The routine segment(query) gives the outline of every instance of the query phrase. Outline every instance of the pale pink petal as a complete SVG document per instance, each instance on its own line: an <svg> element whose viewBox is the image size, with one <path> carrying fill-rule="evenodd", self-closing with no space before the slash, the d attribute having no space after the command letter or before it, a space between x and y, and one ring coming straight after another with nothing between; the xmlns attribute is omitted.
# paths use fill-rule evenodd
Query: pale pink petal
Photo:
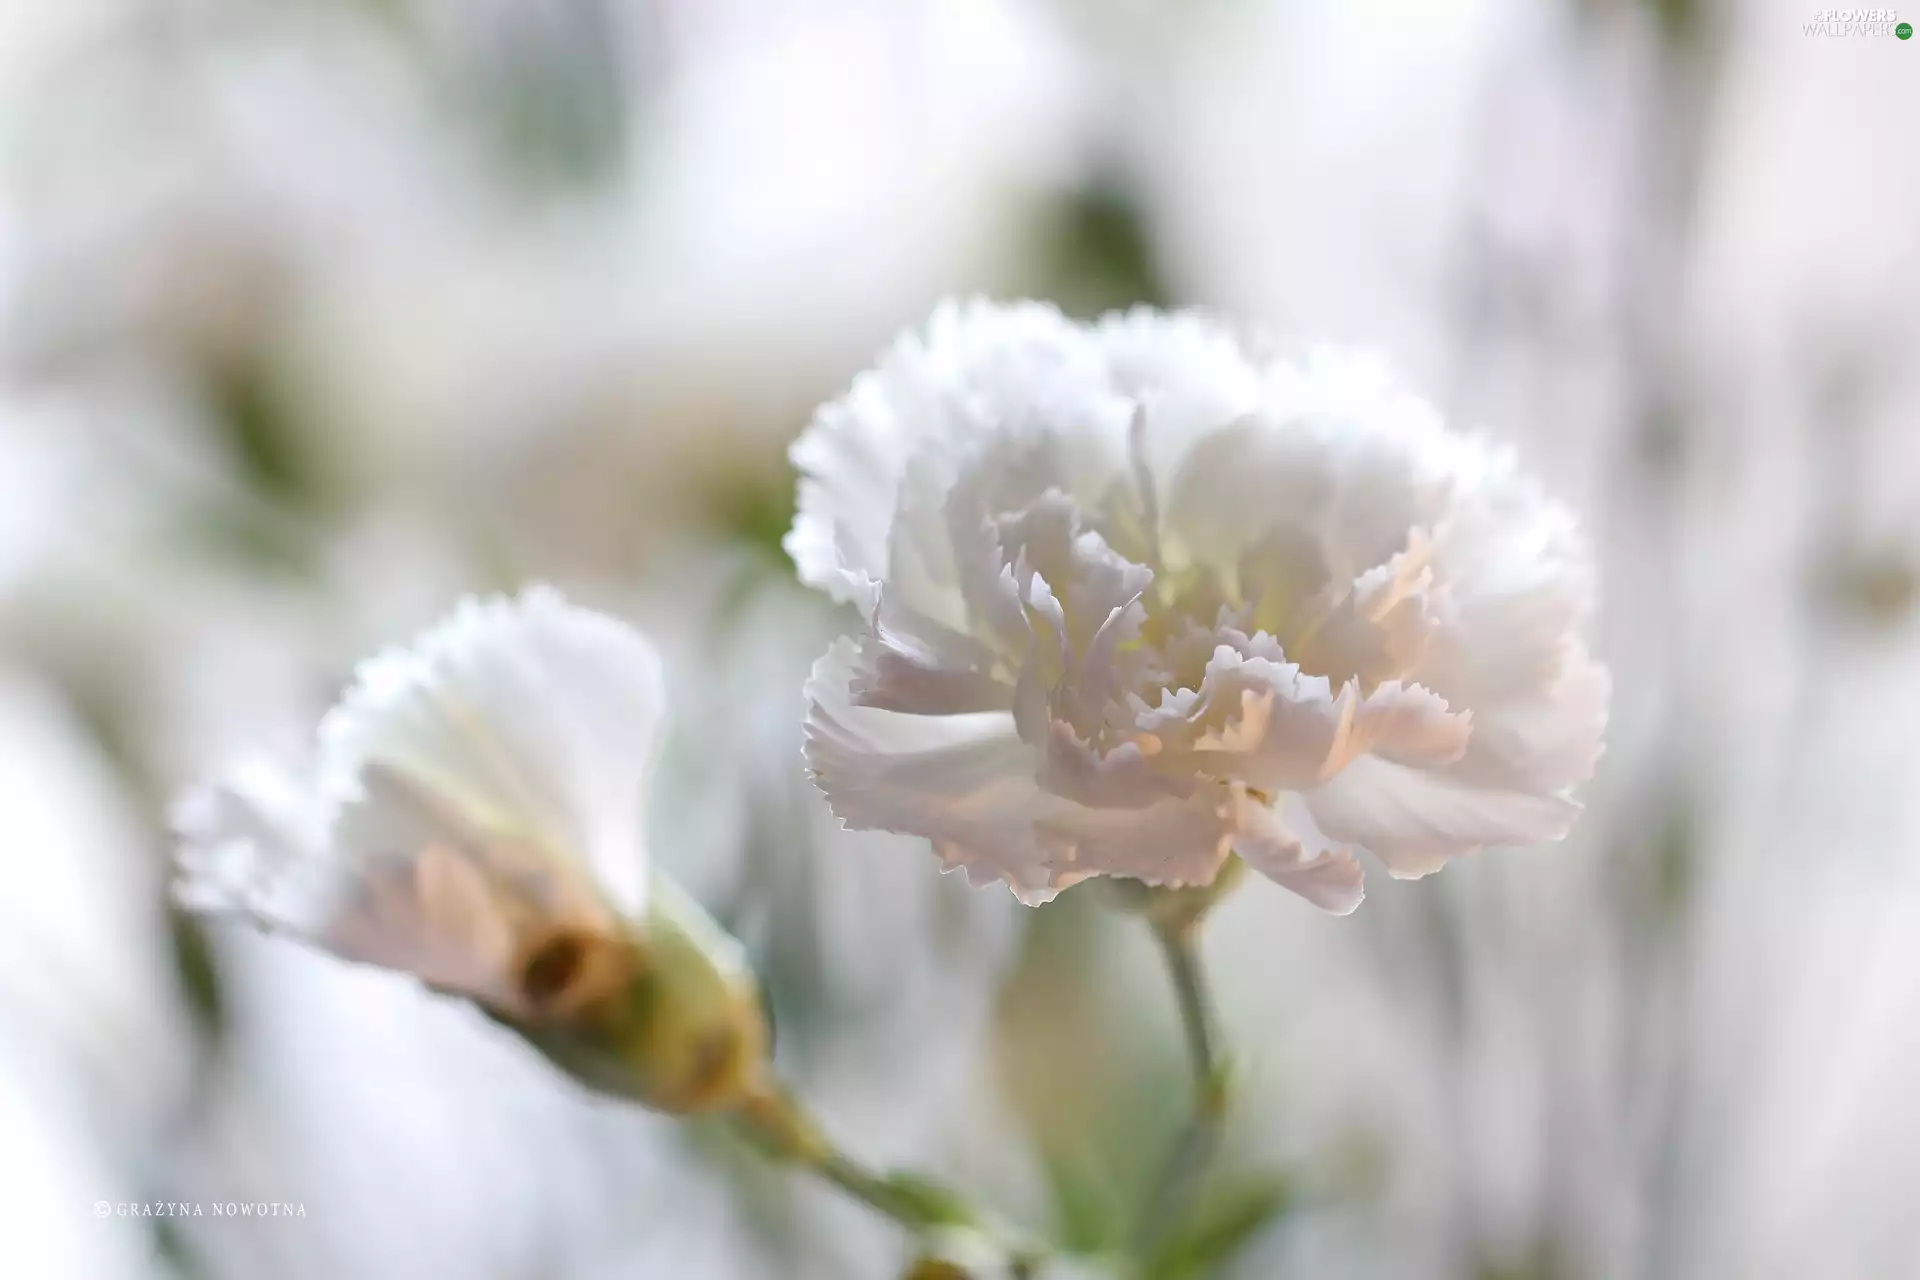
<svg viewBox="0 0 1920 1280"><path fill-rule="evenodd" d="M1559 796L1476 788L1431 772L1364 755L1327 782L1303 794L1308 810L1328 837L1362 846L1381 858L1397 877L1416 877L1436 871L1446 860L1486 845L1525 845L1563 838L1579 810L1577 803Z"/></svg>
<svg viewBox="0 0 1920 1280"><path fill-rule="evenodd" d="M1255 870L1324 909L1342 916L1353 911L1364 897L1364 873L1359 861L1344 849L1307 850L1271 809L1241 794L1236 797L1237 818L1233 849Z"/></svg>
<svg viewBox="0 0 1920 1280"><path fill-rule="evenodd" d="M949 868L964 867L974 879L1002 879L1026 894L1063 887L1091 873L1128 875L1153 883L1201 883L1211 879L1226 854L1230 818L1213 792L1124 809L1091 807L1041 787L1041 752L1022 740L1009 713L922 718L851 704L846 689L860 657L854 642L842 639L819 661L808 683L807 761L835 816L852 829L879 828L926 836Z"/></svg>

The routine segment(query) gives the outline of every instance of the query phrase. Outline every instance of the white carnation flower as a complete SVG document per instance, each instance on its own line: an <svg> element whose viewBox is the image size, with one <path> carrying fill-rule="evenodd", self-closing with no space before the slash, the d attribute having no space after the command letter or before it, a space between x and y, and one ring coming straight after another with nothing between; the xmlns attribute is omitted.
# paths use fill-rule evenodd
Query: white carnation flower
<svg viewBox="0 0 1920 1280"><path fill-rule="evenodd" d="M1570 515L1519 473L1510 453L1455 434L1370 359L1319 352L1297 366L1268 357L1204 318L1139 310L1080 326L1044 304L948 303L820 413L792 450L803 481L788 549L805 580L868 612L866 631L831 648L809 680L808 763L846 825L927 835L944 862L1034 901L1101 873L1169 885L1209 883L1230 853L1325 908L1345 913L1362 899L1362 847L1400 877L1424 876L1475 847L1559 839L1579 809L1569 790L1592 774L1605 721L1610 681L1576 633L1591 607L1591 567Z"/></svg>
<svg viewBox="0 0 1920 1280"><path fill-rule="evenodd" d="M180 901L198 910L239 914L353 960L413 973L434 987L470 997L510 1019L548 1018L626 981L631 964L622 939L647 905L647 863L640 836L644 784L663 714L663 681L655 650L641 635L613 619L572 606L550 589L534 588L518 598L468 602L410 646L365 661L341 702L321 721L313 756L299 766L263 757L244 760L216 781L189 793L176 808Z"/></svg>

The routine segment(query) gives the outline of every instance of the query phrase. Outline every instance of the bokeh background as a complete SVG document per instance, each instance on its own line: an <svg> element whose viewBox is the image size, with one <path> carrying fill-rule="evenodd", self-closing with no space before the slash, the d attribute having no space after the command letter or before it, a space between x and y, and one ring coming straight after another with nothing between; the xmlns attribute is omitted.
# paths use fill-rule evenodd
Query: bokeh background
<svg viewBox="0 0 1920 1280"><path fill-rule="evenodd" d="M304 733L365 653L429 623L460 595L544 578L647 627L668 651L675 716L649 832L658 855L748 944L773 996L783 1062L855 1151L935 1167L1031 1225L1093 1252L1117 1241L1186 1104L1176 1015L1146 939L1073 892L1038 912L942 877L916 841L839 832L803 779L800 680L845 618L796 585L778 546L793 500L784 449L813 409L948 292L1044 296L1081 315L1136 302L1204 306L1287 339L1378 346L1455 421L1507 439L1588 521L1605 583L1597 646L1617 675L1613 730L1585 820L1563 847L1482 855L1413 885L1374 876L1362 911L1334 920L1264 883L1240 891L1206 939L1241 1062L1241 1110L1178 1274L1262 1278L1899 1277L1920 1275L1920 447L1920 47L1891 38L1810 36L1804 0L807 0L3 0L0 43L0 1274L50 1280L888 1277L903 1263L893 1230L744 1156L719 1133L588 1098L479 1018L398 978L170 914L164 897L167 797L236 751ZM96 1201L297 1202L299 1219L95 1219Z"/></svg>

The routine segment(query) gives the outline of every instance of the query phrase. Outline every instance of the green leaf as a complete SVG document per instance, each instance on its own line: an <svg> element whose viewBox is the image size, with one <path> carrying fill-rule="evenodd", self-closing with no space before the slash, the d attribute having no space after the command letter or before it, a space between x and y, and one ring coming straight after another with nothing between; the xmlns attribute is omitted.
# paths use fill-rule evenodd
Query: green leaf
<svg viewBox="0 0 1920 1280"><path fill-rule="evenodd" d="M175 908L169 914L172 952L176 974L181 990L201 1032L210 1039L218 1039L226 1025L226 1012L221 980L216 961L204 932L195 918Z"/></svg>
<svg viewBox="0 0 1920 1280"><path fill-rule="evenodd" d="M1293 1183L1286 1175L1275 1172L1255 1172L1216 1181L1189 1225L1149 1262L1147 1274L1155 1280L1198 1280L1213 1273L1287 1213L1295 1199Z"/></svg>
<svg viewBox="0 0 1920 1280"><path fill-rule="evenodd" d="M1045 1171L1050 1189L1055 1236L1063 1247L1074 1252L1091 1252L1107 1248L1124 1239L1123 1207L1112 1177L1093 1167L1091 1160L1075 1160L1060 1152L1045 1160Z"/></svg>
<svg viewBox="0 0 1920 1280"><path fill-rule="evenodd" d="M271 362L263 353L247 358L235 358L208 372L205 392L214 409L224 444L238 471L258 495L288 510L315 512L327 508L335 498L333 482L297 416L294 402Z"/></svg>
<svg viewBox="0 0 1920 1280"><path fill-rule="evenodd" d="M1168 305L1172 292L1162 270L1156 246L1133 181L1121 172L1106 174L1068 197L1054 212L1048 255L1048 270L1039 293L1056 301L1071 314L1087 316L1136 304Z"/></svg>

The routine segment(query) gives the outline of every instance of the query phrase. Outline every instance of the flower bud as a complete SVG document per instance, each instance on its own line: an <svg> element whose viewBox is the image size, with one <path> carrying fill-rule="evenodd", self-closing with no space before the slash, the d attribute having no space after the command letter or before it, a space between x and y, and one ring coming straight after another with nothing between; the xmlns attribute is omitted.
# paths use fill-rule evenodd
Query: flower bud
<svg viewBox="0 0 1920 1280"><path fill-rule="evenodd" d="M659 658L646 638L613 618L575 607L550 589L534 588L513 599L470 601L411 643L371 658L321 724L306 758L250 757L183 797L175 812L179 900L198 911L239 917L353 961L411 974L436 991L468 999L589 1086L680 1115L734 1106L758 1083L769 1040L757 987L739 946L675 886L651 871L643 840L647 777L665 707Z"/></svg>

